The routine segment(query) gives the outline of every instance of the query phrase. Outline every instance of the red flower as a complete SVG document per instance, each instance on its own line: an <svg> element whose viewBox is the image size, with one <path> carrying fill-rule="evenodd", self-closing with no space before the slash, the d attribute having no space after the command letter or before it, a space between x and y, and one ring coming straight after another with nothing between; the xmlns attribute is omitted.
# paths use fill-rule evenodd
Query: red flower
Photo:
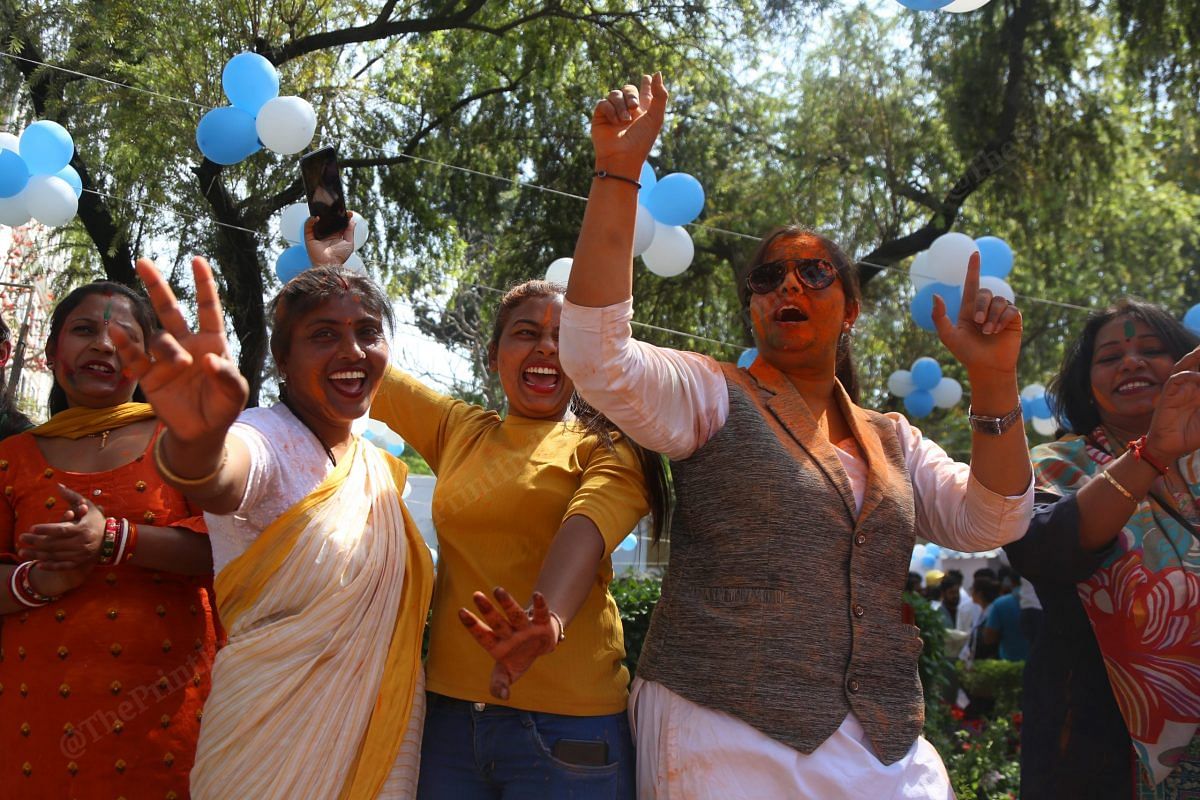
<svg viewBox="0 0 1200 800"><path fill-rule="evenodd" d="M953 719L957 721L961 721L965 715L965 711L961 708L957 706L951 706L950 713Z"/></svg>

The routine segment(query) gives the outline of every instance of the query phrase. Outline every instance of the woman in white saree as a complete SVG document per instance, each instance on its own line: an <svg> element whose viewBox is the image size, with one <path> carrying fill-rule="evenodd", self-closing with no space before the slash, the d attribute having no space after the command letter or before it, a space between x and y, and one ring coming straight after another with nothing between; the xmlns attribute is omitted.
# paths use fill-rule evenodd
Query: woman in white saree
<svg viewBox="0 0 1200 800"><path fill-rule="evenodd" d="M229 640L217 656L191 781L192 798L406 798L415 792L424 706L420 645L433 582L430 554L400 499L407 467L351 432L351 422L367 412L387 365L389 351L384 329L391 321L390 303L380 289L364 276L334 268L313 268L289 282L270 306L275 321L270 346L284 383L279 405L242 411L249 390L229 353L216 287L206 261L194 260L199 331L191 332L169 287L148 260L137 264L166 332L145 353L133 346L121 350L166 429L154 454L162 476L205 510L213 543L218 609Z"/></svg>

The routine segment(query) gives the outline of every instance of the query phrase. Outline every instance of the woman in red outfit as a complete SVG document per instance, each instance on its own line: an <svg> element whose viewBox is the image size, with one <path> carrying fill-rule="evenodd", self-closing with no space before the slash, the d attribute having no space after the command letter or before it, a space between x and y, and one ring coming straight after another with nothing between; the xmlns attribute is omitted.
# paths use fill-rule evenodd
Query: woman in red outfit
<svg viewBox="0 0 1200 800"><path fill-rule="evenodd" d="M159 428L148 405L132 402L137 385L126 377L109 332L115 326L143 344L154 332L154 316L145 301L125 287L100 281L75 290L55 308L46 352L56 380L50 399L51 421L0 443L0 748L0 786L17 798L185 798L217 638L211 593L211 556L202 517L157 476L152 450Z"/></svg>

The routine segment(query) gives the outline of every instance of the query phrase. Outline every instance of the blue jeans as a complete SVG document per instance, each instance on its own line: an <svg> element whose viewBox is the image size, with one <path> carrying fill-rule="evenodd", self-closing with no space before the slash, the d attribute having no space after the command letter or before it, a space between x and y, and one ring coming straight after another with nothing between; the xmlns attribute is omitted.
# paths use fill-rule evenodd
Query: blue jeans
<svg viewBox="0 0 1200 800"><path fill-rule="evenodd" d="M625 713L600 716L571 716L527 711L489 704L479 711L472 703L428 692L418 791L418 800L535 800L567 798L578 800L635 800L634 747ZM556 742L561 739L607 742L609 762L603 766L589 766L567 763L551 754Z"/></svg>

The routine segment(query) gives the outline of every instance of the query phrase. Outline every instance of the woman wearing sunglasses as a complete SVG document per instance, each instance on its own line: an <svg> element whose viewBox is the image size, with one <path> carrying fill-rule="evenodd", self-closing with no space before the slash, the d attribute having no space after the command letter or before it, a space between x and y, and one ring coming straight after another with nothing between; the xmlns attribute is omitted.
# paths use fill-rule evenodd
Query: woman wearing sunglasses
<svg viewBox="0 0 1200 800"><path fill-rule="evenodd" d="M1015 369L1022 332L1018 309L978 287L978 258L970 264L959 319L950 320L939 297L933 314L941 340L968 371L972 386L973 466L956 463L899 415L883 415L860 408L850 354L850 333L861 306L853 264L832 241L800 228L781 228L766 236L738 285L760 355L747 371L697 354L655 347L631 339L632 242L637 200L635 177L662 127L666 91L658 75L611 94L595 108L592 124L596 169L562 316L559 359L581 394L640 444L670 457L677 500L669 566L638 667L629 709L636 740L639 797L952 797L938 753L920 736L924 711L916 661L922 646L916 627L902 623L901 601L915 530L948 547L974 552L1021 538L1032 512L1031 473L1020 416Z"/></svg>

